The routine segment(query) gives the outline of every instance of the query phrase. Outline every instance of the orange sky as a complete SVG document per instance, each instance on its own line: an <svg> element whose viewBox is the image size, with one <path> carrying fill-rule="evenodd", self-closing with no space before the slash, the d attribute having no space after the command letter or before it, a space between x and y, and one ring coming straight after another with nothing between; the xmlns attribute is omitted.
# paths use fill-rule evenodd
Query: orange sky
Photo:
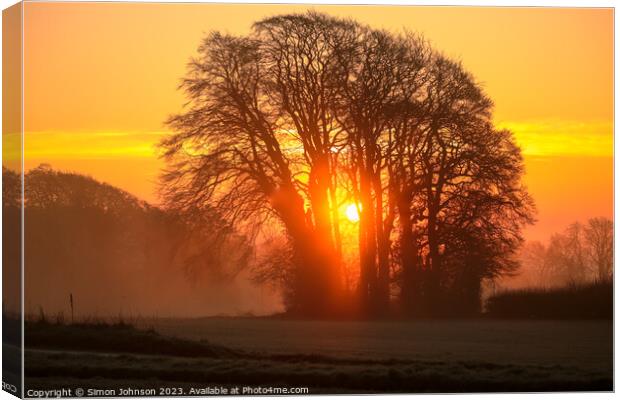
<svg viewBox="0 0 620 400"><path fill-rule="evenodd" d="M342 16L349 16L374 26L394 30L406 29L423 33L437 49L461 61L478 79L495 103L495 120L498 125L512 129L525 152L527 171L525 181L537 203L539 223L526 231L529 238L542 239L573 221L600 215L612 217L613 207L613 9L601 9L435 7L240 5L113 3L26 3L24 19L26 170L45 161L56 168L81 172L123 188L152 202L157 202L154 190L160 163L152 146L167 132L163 122L170 114L180 111L185 99L176 88L187 64L205 33L215 29L242 34L248 32L253 21L272 14L312 9Z"/></svg>

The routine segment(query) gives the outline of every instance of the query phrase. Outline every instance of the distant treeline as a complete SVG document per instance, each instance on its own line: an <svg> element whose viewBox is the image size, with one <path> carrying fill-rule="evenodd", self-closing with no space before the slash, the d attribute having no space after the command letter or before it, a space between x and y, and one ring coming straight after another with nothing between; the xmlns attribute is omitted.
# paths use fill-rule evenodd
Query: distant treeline
<svg viewBox="0 0 620 400"><path fill-rule="evenodd" d="M590 218L586 223L574 222L561 232L551 235L547 243L536 241L526 242L520 252L520 261L523 267L522 273L528 276L530 280L526 286L539 287L551 287L580 285L594 281L604 282L611 281L613 274L613 221L604 217Z"/></svg>
<svg viewBox="0 0 620 400"><path fill-rule="evenodd" d="M245 243L243 238L232 233L225 235L213 233L222 231L215 228L219 221L216 214L204 215L202 219L189 220L146 203L122 190L80 174L56 171L45 164L25 173L25 308L27 313L38 314L40 309L53 314L63 310L69 315L69 296L74 297L76 315L129 315L138 313L150 315L203 315L214 309L207 300L217 296L217 284L230 279L243 265L251 249ZM3 202L4 228L9 232L17 232L20 222L20 180L16 172L3 168ZM19 240L19 235L4 235L5 245L12 241ZM10 262L20 254L6 253L4 261Z"/></svg>

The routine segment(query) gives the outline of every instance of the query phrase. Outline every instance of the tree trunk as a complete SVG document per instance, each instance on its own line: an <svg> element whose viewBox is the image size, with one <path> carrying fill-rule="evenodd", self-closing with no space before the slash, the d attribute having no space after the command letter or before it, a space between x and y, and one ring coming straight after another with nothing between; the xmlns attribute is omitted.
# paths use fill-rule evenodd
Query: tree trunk
<svg viewBox="0 0 620 400"><path fill-rule="evenodd" d="M401 251L401 259L403 275L402 276L401 301L406 312L412 313L418 305L416 300L419 298L419 282L417 282L418 269L417 260L417 240L413 231L413 226L410 208L410 201L403 199L399 205L399 219L401 227L400 245Z"/></svg>
<svg viewBox="0 0 620 400"><path fill-rule="evenodd" d="M375 301L377 286L376 255L376 236L374 212L374 205L372 201L371 187L369 179L365 174L361 174L360 180L361 184L361 207L359 232L360 238L360 257L360 297L362 309L367 313L372 311L372 306Z"/></svg>
<svg viewBox="0 0 620 400"><path fill-rule="evenodd" d="M285 187L278 190L272 197L272 203L284 223L293 248L296 270L292 289L293 295L289 311L302 315L315 317L332 315L338 307L338 294L334 289L332 281L334 269L332 253L326 245L325 238L308 223L304 210L304 203L302 197L291 187Z"/></svg>
<svg viewBox="0 0 620 400"><path fill-rule="evenodd" d="M442 307L442 297L440 281L441 277L441 266L439 250L439 244L437 234L437 217L433 207L429 207L429 213L427 230L429 251L428 257L427 274L426 283L424 292L426 309L425 311L435 315Z"/></svg>
<svg viewBox="0 0 620 400"><path fill-rule="evenodd" d="M375 223L377 234L378 275L377 290L377 310L379 314L384 315L389 312L390 296L389 256L390 246L390 234L393 222L392 210L390 209L394 205L388 204L389 211L384 220L384 208L381 183L380 177L375 177L374 184L376 207Z"/></svg>

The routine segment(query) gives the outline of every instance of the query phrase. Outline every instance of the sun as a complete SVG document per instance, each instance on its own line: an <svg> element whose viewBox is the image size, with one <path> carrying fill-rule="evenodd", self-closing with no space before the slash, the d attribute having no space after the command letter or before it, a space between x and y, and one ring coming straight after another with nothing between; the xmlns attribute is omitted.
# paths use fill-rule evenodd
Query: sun
<svg viewBox="0 0 620 400"><path fill-rule="evenodd" d="M354 223L358 222L360 218L359 217L358 208L356 204L352 203L352 204L348 205L345 211L346 216L349 221Z"/></svg>

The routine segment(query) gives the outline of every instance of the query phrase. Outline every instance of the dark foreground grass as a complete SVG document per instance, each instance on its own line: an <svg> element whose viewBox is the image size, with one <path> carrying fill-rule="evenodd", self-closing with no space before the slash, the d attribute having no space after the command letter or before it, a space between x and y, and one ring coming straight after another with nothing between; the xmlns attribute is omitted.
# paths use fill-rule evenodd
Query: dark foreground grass
<svg viewBox="0 0 620 400"><path fill-rule="evenodd" d="M71 325L29 321L26 325L26 389L46 389L68 387L99 388L139 387L144 388L175 387L187 390L211 385L236 386L248 386L308 387L311 393L369 393L450 392L571 391L612 391L611 368L578 368L556 364L522 364L497 361L493 363L458 359L437 360L419 359L369 359L347 358L308 354L269 354L230 349L203 341L193 341L163 336L151 330L141 330L127 324L90 323Z"/></svg>
<svg viewBox="0 0 620 400"><path fill-rule="evenodd" d="M528 289L507 291L491 297L487 301L486 308L488 317L503 318L536 318L559 319L613 319L613 286L611 282L598 283L594 283L549 289Z"/></svg>
<svg viewBox="0 0 620 400"><path fill-rule="evenodd" d="M239 358L212 359L165 357L124 354L112 355L107 354L77 353L70 354L53 351L27 351L26 356L27 388L42 388L67 387L69 382L81 388L106 386L112 388L125 387L129 384L137 384L142 387L181 387L188 388L221 385L226 387L237 386L247 386L308 387L310 394L347 392L358 393L475 392L546 391L608 391L612 389L611 379L601 372L577 370L555 366L530 366L480 363L411 361L405 364L391 365L342 364L335 366L328 363L284 362Z"/></svg>
<svg viewBox="0 0 620 400"><path fill-rule="evenodd" d="M233 356L235 352L224 347L211 344L205 341L194 341L162 336L153 330L143 330L137 329L132 325L121 321L116 323L95 322L79 323L69 325L39 321L35 322L27 322L25 330L25 345L27 349L40 348L47 348L62 349L74 351L85 351L127 353L166 355L184 357L216 357Z"/></svg>

